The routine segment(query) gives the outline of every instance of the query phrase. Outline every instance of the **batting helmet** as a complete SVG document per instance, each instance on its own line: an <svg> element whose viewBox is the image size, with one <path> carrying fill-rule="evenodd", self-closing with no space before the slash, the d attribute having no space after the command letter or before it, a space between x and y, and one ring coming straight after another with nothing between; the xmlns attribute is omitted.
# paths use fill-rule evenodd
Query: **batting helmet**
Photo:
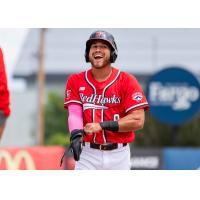
<svg viewBox="0 0 200 200"><path fill-rule="evenodd" d="M97 31L96 31L91 34L89 39L88 39L86 43L85 56L86 62L89 62L89 51L92 44L94 40L102 40L107 42L111 49L110 62L113 63L114 63L117 57L117 46L115 42L114 37L109 33L105 31L99 30Z"/></svg>

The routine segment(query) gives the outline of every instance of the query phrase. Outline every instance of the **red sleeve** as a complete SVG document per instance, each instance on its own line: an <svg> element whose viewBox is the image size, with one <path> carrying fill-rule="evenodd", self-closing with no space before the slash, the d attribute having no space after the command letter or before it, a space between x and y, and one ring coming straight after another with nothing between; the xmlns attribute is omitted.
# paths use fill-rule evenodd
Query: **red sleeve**
<svg viewBox="0 0 200 200"><path fill-rule="evenodd" d="M9 95L9 92L7 84L7 80L5 68L3 57L3 54L1 48L0 49L0 110L3 111L3 112L5 116L9 116L10 114L10 108L9 106L10 102L9 97L10 99Z"/></svg>
<svg viewBox="0 0 200 200"><path fill-rule="evenodd" d="M125 84L123 88L124 88L124 102L125 112L127 113L130 111L141 109L143 109L142 108L146 110L150 107L149 106L143 91L141 87L135 77L129 74L123 74L125 75L124 80L124 84Z"/></svg>
<svg viewBox="0 0 200 200"><path fill-rule="evenodd" d="M75 75L71 75L68 79L66 84L65 93L64 103L64 107L67 108L69 104L73 103L74 104L81 104L82 106L81 98L80 100L78 85L79 81L78 79L78 75L74 74Z"/></svg>

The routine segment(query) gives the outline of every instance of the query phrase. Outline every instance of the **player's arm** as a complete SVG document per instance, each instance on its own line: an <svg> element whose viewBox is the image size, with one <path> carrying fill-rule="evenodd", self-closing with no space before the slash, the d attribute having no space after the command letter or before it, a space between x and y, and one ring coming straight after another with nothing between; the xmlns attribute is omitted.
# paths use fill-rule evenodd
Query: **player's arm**
<svg viewBox="0 0 200 200"><path fill-rule="evenodd" d="M144 109L141 109L133 111L131 113L120 119L119 118L118 124L119 128L119 132L122 132L135 131L143 128L145 119L145 114Z"/></svg>
<svg viewBox="0 0 200 200"><path fill-rule="evenodd" d="M1 137L2 137L5 126L5 124L1 124L0 127L0 139L1 141Z"/></svg>
<svg viewBox="0 0 200 200"><path fill-rule="evenodd" d="M139 109L129 113L129 114L122 118L117 121L107 121L99 123L89 123L85 125L84 130L86 133L90 133L103 130L103 129L108 130L110 130L116 132L125 132L138 130L143 128L145 119L144 109Z"/></svg>
<svg viewBox="0 0 200 200"><path fill-rule="evenodd" d="M81 158L80 157L82 150L83 134L84 136L83 126L82 111L82 107L78 104L69 104L68 107L68 116L69 114L68 121L68 125L70 132L70 144L68 148L65 151L62 157L60 162L60 166L62 166L63 160L66 155L71 151L73 154L75 160L77 161Z"/></svg>
<svg viewBox="0 0 200 200"><path fill-rule="evenodd" d="M68 121L68 125L70 132L70 145L63 155L61 159L61 164L62 166L63 159L68 152L71 151L73 154L75 160L77 161L81 158L80 157L82 151L83 135L84 135L83 126L82 108L83 107L78 104L72 104L68 105L68 115L69 113Z"/></svg>
<svg viewBox="0 0 200 200"><path fill-rule="evenodd" d="M68 125L70 133L75 129L83 129L83 116L82 116L83 114L81 105L77 104L72 104L68 106Z"/></svg>
<svg viewBox="0 0 200 200"><path fill-rule="evenodd" d="M0 110L0 140L1 138L2 137L6 122L7 116L5 116L3 112Z"/></svg>

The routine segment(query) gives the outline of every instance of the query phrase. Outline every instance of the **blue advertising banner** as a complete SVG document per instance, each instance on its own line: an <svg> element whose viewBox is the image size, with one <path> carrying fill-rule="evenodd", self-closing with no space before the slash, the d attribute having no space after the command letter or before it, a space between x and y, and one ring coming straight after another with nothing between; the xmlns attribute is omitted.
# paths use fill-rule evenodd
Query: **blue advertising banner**
<svg viewBox="0 0 200 200"><path fill-rule="evenodd" d="M164 148L163 153L163 169L170 170L191 170L200 169L200 148Z"/></svg>
<svg viewBox="0 0 200 200"><path fill-rule="evenodd" d="M200 107L200 86L199 82L195 76L190 72L186 70L179 67L173 66L175 67L170 67L160 71L151 77L147 85L146 93L147 97L150 107L150 112L155 118L161 122L171 125L179 125L187 121L191 120L194 115L199 111Z"/></svg>

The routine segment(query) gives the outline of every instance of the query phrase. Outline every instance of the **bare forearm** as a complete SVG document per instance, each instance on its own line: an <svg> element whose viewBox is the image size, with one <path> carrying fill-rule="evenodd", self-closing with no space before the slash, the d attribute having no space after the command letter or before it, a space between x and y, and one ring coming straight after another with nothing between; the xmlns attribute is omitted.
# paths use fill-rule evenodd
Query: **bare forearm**
<svg viewBox="0 0 200 200"><path fill-rule="evenodd" d="M122 119L118 121L119 125L119 132L122 132L135 131L143 128L144 123L143 120L136 119L126 120Z"/></svg>
<svg viewBox="0 0 200 200"><path fill-rule="evenodd" d="M2 137L5 126L7 117L6 118L2 111L0 111L0 140L1 138Z"/></svg>
<svg viewBox="0 0 200 200"><path fill-rule="evenodd" d="M126 116L120 119L119 118L118 124L119 122L119 132L135 131L143 128L144 124L145 117L144 112L143 110L140 110L136 111L132 112L134 113L129 114Z"/></svg>
<svg viewBox="0 0 200 200"><path fill-rule="evenodd" d="M3 125L0 125L0 140L1 138L2 137L5 126L5 124L1 124Z"/></svg>
<svg viewBox="0 0 200 200"><path fill-rule="evenodd" d="M115 125L117 124L111 121L105 122L106 123L102 122L104 124L98 123L89 123L84 127L84 131L88 133L97 132L95 131L100 131L103 129L108 130L112 130L115 132L117 129L117 132L125 132L138 130L143 128L145 115L144 114L144 110L142 109L134 111L131 113L120 119L119 120L117 126Z"/></svg>

